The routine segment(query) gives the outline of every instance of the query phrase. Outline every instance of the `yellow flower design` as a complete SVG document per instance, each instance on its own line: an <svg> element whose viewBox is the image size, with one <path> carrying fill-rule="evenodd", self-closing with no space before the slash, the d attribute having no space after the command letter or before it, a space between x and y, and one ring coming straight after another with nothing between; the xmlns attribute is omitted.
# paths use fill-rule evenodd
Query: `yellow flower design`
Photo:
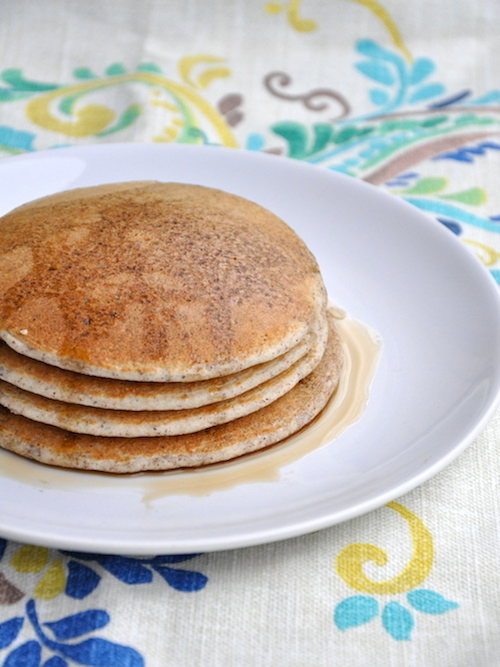
<svg viewBox="0 0 500 667"><path fill-rule="evenodd" d="M397 502L390 502L387 506L400 514L407 522L409 527L413 545L413 554L410 561L402 573L392 579L382 582L377 582L368 578L363 571L363 565L369 561L373 561L378 566L385 566L388 561L387 553L379 547L369 544L352 544L348 546L339 553L336 563L337 574L352 588L365 593L386 594L394 594L411 590L423 582L427 577L432 567L434 552L432 536L422 521L414 514Z"/></svg>
<svg viewBox="0 0 500 667"><path fill-rule="evenodd" d="M274 2L269 2L265 7L265 9L268 13L275 14L286 10L289 22L297 31L304 32L309 32L317 29L317 23L313 20L309 19L305 19L300 16L300 7L302 0L291 0L286 4Z"/></svg>
<svg viewBox="0 0 500 667"><path fill-rule="evenodd" d="M364 564L371 560L378 566L383 566L389 561L385 551L374 545L361 543L352 544L343 549L338 555L336 561L336 571L346 584L362 595L358 594L346 598L336 605L334 612L334 623L339 630L344 631L364 624L379 616L385 631L395 640L410 640L415 623L414 611L433 615L442 614L458 607L457 603L448 600L439 593L432 590L417 588L428 576L432 567L434 558L434 548L431 534L421 519L398 502L390 502L387 506L401 515L407 523L411 534L413 551L410 561L400 574L386 581L377 582L367 577L363 570ZM409 608L396 600L385 602L381 605L373 595L391 595L404 593Z"/></svg>
<svg viewBox="0 0 500 667"><path fill-rule="evenodd" d="M376 0L350 0L367 8L385 27L397 49L402 53L410 63L413 59L411 54L405 43L395 22L388 11L384 7L381 3ZM300 14L302 0L290 0L287 2L268 2L265 6L265 11L271 14L276 14L285 11L290 24L294 29L300 32L310 32L316 30L318 26L317 22L311 19L303 18Z"/></svg>
<svg viewBox="0 0 500 667"><path fill-rule="evenodd" d="M38 599L50 600L64 592L66 584L66 577L61 559L57 559L49 564L50 553L47 548L28 545L22 545L12 557L11 564L14 569L21 573L37 573L45 571L42 577L35 586L34 597Z"/></svg>
<svg viewBox="0 0 500 667"><path fill-rule="evenodd" d="M11 560L11 564L19 573L37 573L46 567L49 559L49 550L46 548L27 545L23 545L13 556Z"/></svg>
<svg viewBox="0 0 500 667"><path fill-rule="evenodd" d="M142 112L141 104L132 104L119 117L116 111L105 104L93 102L83 105L82 100L90 95L100 94L113 87L145 86L153 91L149 101L152 106L161 106L173 118L160 140L174 140L193 143L202 142L205 133L212 142L229 147L237 147L238 143L225 119L197 90L208 86L215 78L230 76L230 69L222 65L222 59L206 54L184 57L178 65L182 83L177 82L152 69L140 68L134 72L125 72L121 67L108 68L108 77L100 78L84 69L78 72L87 80L66 86L56 86L51 89L35 95L26 105L26 114L33 123L45 129L71 137L104 136L118 130L134 121Z"/></svg>

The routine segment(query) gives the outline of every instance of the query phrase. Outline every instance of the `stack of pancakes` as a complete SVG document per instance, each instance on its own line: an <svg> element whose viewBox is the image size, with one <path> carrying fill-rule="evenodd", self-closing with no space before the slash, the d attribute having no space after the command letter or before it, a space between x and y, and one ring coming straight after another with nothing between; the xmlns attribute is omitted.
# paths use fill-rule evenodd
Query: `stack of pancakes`
<svg viewBox="0 0 500 667"><path fill-rule="evenodd" d="M321 411L336 388L342 363L342 347L328 312L326 293L316 260L300 238L277 216L246 199L206 187L173 183L134 182L79 189L41 199L15 209L0 220L0 406L0 446L35 460L64 467L122 473L196 466L227 460L269 446L300 430Z"/></svg>

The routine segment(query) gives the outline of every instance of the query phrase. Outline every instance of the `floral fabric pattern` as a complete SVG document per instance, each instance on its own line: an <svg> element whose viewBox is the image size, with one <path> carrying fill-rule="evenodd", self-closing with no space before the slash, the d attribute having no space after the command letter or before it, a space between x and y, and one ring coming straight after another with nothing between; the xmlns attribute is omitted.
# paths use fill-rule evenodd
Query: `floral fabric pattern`
<svg viewBox="0 0 500 667"><path fill-rule="evenodd" d="M497 73L500 8L494 0L459 5L451 2L410 4L387 0L290 0L239 2L103 3L21 0L5 10L0 29L0 157L14 156L50 148L108 142L178 142L276 154L363 180L424 211L460 239L500 284L500 81ZM470 664L492 666L498 662L498 526L498 458L495 448L500 428L499 415L459 460L422 487L357 520L286 542L222 553L135 557L62 551L0 539L0 664L5 667L103 667L272 666L397 664L435 666Z"/></svg>
<svg viewBox="0 0 500 667"><path fill-rule="evenodd" d="M11 68L1 71L0 103L22 103L24 114L34 128L62 135L69 140L79 138L102 139L121 134L138 123L151 107L160 109L163 117L161 131L148 136L149 141L189 143L238 147L281 154L339 171L381 186L434 216L456 234L462 236L495 277L499 280L498 255L494 247L475 238L477 229L497 235L499 228L500 210L496 201L490 214L483 213L491 196L483 187L471 186L455 191L446 176L432 175L432 166L448 160L468 165L500 149L500 89L477 96L470 89L448 92L443 84L436 80L436 64L428 58L420 57L410 61L396 50L385 48L369 38L356 42L354 72L366 88L371 110L356 116L347 97L340 91L325 87L302 92L293 91L294 81L289 73L281 71L268 72L261 84L267 95L290 105L301 105L312 114L329 110L328 122L303 122L284 120L270 123L265 134L248 128L247 135L237 136L233 128L243 123L245 115L244 93L227 91L213 107L202 93L215 79L231 79L231 70L222 58L209 55L185 56L178 64L179 80L168 77L156 63L141 63L132 73L119 63L108 65L101 76L84 65L73 70L74 83L58 84L29 80L20 69ZM36 150L37 133L3 125L0 129L0 149L8 155ZM141 99L123 109L111 107L105 98L109 90L115 88L130 92L139 86ZM103 95L104 102L87 104L85 99L96 94Z"/></svg>

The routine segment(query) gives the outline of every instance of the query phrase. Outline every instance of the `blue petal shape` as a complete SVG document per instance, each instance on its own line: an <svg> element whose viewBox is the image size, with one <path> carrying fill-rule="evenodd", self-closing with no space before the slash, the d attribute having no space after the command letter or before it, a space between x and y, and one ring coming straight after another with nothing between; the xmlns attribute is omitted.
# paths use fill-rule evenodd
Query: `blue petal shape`
<svg viewBox="0 0 500 667"><path fill-rule="evenodd" d="M107 625L110 620L110 616L105 610L95 609L91 609L66 617L54 622L43 623L51 629L57 640L66 640L75 638L99 629Z"/></svg>
<svg viewBox="0 0 500 667"><path fill-rule="evenodd" d="M459 604L448 600L438 593L431 590L423 589L415 590L407 594L408 601L412 607L419 611L430 614L441 614L455 608L459 607Z"/></svg>
<svg viewBox="0 0 500 667"><path fill-rule="evenodd" d="M432 73L435 69L435 65L431 59L425 58L419 58L414 61L411 71L409 81L409 85L415 85L420 83Z"/></svg>
<svg viewBox="0 0 500 667"><path fill-rule="evenodd" d="M155 566L155 571L157 571L170 586L177 590L185 592L193 592L202 589L208 583L208 578L203 574L198 572L179 569L175 569L165 566Z"/></svg>
<svg viewBox="0 0 500 667"><path fill-rule="evenodd" d="M194 554L174 555L160 555L153 558L151 562L157 564L173 564L182 562L186 561L196 557L200 555L198 552Z"/></svg>
<svg viewBox="0 0 500 667"><path fill-rule="evenodd" d="M358 70L363 74L373 80L384 85L391 86L397 81L392 70L384 62L378 61L364 61L355 65Z"/></svg>
<svg viewBox="0 0 500 667"><path fill-rule="evenodd" d="M65 594L75 599L82 599L92 593L99 583L102 578L94 570L73 560L68 562L68 573Z"/></svg>
<svg viewBox="0 0 500 667"><path fill-rule="evenodd" d="M412 103L423 101L441 95L446 91L443 85L438 83L433 83L421 87L416 90L410 97L409 102Z"/></svg>
<svg viewBox="0 0 500 667"><path fill-rule="evenodd" d="M386 631L396 640L409 640L414 624L413 616L410 611L409 611L398 602L389 602L384 608L382 614L382 624Z"/></svg>
<svg viewBox="0 0 500 667"><path fill-rule="evenodd" d="M92 638L77 644L58 644L57 651L78 664L96 667L144 667L144 661L141 655L132 648L120 645L101 638ZM28 667L25 664L21 667Z"/></svg>
<svg viewBox="0 0 500 667"><path fill-rule="evenodd" d="M370 89L369 93L371 101L377 106L383 106L389 102L389 97L385 90L379 89Z"/></svg>
<svg viewBox="0 0 500 667"><path fill-rule="evenodd" d="M488 92L484 95L472 101L472 104L478 105L481 104L488 104L495 103L500 101L500 90L493 90Z"/></svg>
<svg viewBox="0 0 500 667"><path fill-rule="evenodd" d="M17 648L8 655L2 667L39 667L41 658L41 646L36 640L30 640Z"/></svg>
<svg viewBox="0 0 500 667"><path fill-rule="evenodd" d="M370 39L364 39L358 41L356 45L356 50L360 53L370 58L380 59L392 61L400 61L401 59L399 55L382 47L374 41Z"/></svg>
<svg viewBox="0 0 500 667"><path fill-rule="evenodd" d="M455 104L462 101L471 95L471 91L466 90L461 92L457 93L446 99L441 100L430 105L429 104L429 108L434 109L439 109L447 107Z"/></svg>
<svg viewBox="0 0 500 667"><path fill-rule="evenodd" d="M437 155L432 158L433 160L448 159L452 159L463 162L469 163L473 163L475 157L486 155L488 149L496 150L500 150L500 145L493 141L487 141L479 143L475 146L464 146L452 151L447 152Z"/></svg>
<svg viewBox="0 0 500 667"><path fill-rule="evenodd" d="M385 183L388 187L408 187L412 179L419 177L419 174L415 172L407 172L407 173L399 175L394 179Z"/></svg>
<svg viewBox="0 0 500 667"><path fill-rule="evenodd" d="M21 617L15 617L0 624L0 649L3 649L10 645L17 637L23 625L24 619Z"/></svg>
<svg viewBox="0 0 500 667"><path fill-rule="evenodd" d="M138 584L149 583L152 581L153 575L151 571L137 560L119 556L110 556L102 559L101 562L105 569L121 581L128 584Z"/></svg>
<svg viewBox="0 0 500 667"><path fill-rule="evenodd" d="M34 133L14 129L8 126L0 126L0 144L8 148L29 152L34 150L33 143L35 137Z"/></svg>
<svg viewBox="0 0 500 667"><path fill-rule="evenodd" d="M456 235L460 235L463 231L461 226L457 223L455 221L451 221L443 218L437 218L440 223L441 223Z"/></svg>
<svg viewBox="0 0 500 667"><path fill-rule="evenodd" d="M499 225L487 218L483 218L455 205L440 201L433 200L422 197L402 197L408 202L423 210L448 219L453 219L459 222L474 225L480 228L499 233L500 229Z"/></svg>
<svg viewBox="0 0 500 667"><path fill-rule="evenodd" d="M376 599L366 596L353 596L344 600L336 606L334 613L334 620L335 624L340 630L344 631L349 628L359 626L372 620L378 613L379 606Z"/></svg>
<svg viewBox="0 0 500 667"><path fill-rule="evenodd" d="M265 145L265 141L264 137L260 134L256 133L250 133L247 139L246 147L248 150L259 151L263 149Z"/></svg>

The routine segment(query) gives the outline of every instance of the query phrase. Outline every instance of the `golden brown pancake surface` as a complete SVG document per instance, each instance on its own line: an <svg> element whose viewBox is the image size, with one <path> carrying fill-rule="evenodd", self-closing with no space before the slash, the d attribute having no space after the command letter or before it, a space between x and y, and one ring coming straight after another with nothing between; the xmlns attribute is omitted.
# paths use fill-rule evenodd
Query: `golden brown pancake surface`
<svg viewBox="0 0 500 667"><path fill-rule="evenodd" d="M325 307L325 294L317 263L303 242L287 225L267 210L240 197L201 186L152 182L76 191L23 206L4 216L0 222L0 337L20 353L69 370L119 379L161 381L195 381L233 373L283 354L304 338L316 313Z"/></svg>
<svg viewBox="0 0 500 667"><path fill-rule="evenodd" d="M11 383L0 380L0 403L15 413L31 419L63 428L75 432L114 437L118 436L129 437L175 435L203 430L214 425L228 422L260 409L289 391L315 368L323 357L328 335L328 326L325 320L324 332L318 339L309 352L280 374L233 398L192 409L129 411L91 407L55 400L38 395L15 386Z"/></svg>
<svg viewBox="0 0 500 667"><path fill-rule="evenodd" d="M323 409L337 386L342 364L342 344L339 338L332 318L330 318L330 332L327 347L321 361L313 371L285 395L258 411L239 419L194 433L175 436L141 437L136 438L104 437L73 433L10 413L7 409L0 407L0 446L28 458L47 464L78 469L122 473L171 469L204 465L227 460L255 451L276 443L296 432L313 420Z"/></svg>
<svg viewBox="0 0 500 667"><path fill-rule="evenodd" d="M142 382L105 378L77 373L49 365L18 353L0 340L0 379L15 386L38 395L64 402L114 410L179 410L196 408L232 398L246 392L279 375L308 354L318 337L324 338L323 325L317 327L285 354L262 364L248 368L238 373L202 381L186 382Z"/></svg>
<svg viewBox="0 0 500 667"><path fill-rule="evenodd" d="M307 425L326 405L338 382L343 355L332 312L327 312L326 292L315 258L294 231L268 210L241 197L202 186L147 181L106 185L60 193L22 206L0 219L0 405L0 441L1 447L42 462L65 467L120 473L196 466L227 460L277 443Z"/></svg>

